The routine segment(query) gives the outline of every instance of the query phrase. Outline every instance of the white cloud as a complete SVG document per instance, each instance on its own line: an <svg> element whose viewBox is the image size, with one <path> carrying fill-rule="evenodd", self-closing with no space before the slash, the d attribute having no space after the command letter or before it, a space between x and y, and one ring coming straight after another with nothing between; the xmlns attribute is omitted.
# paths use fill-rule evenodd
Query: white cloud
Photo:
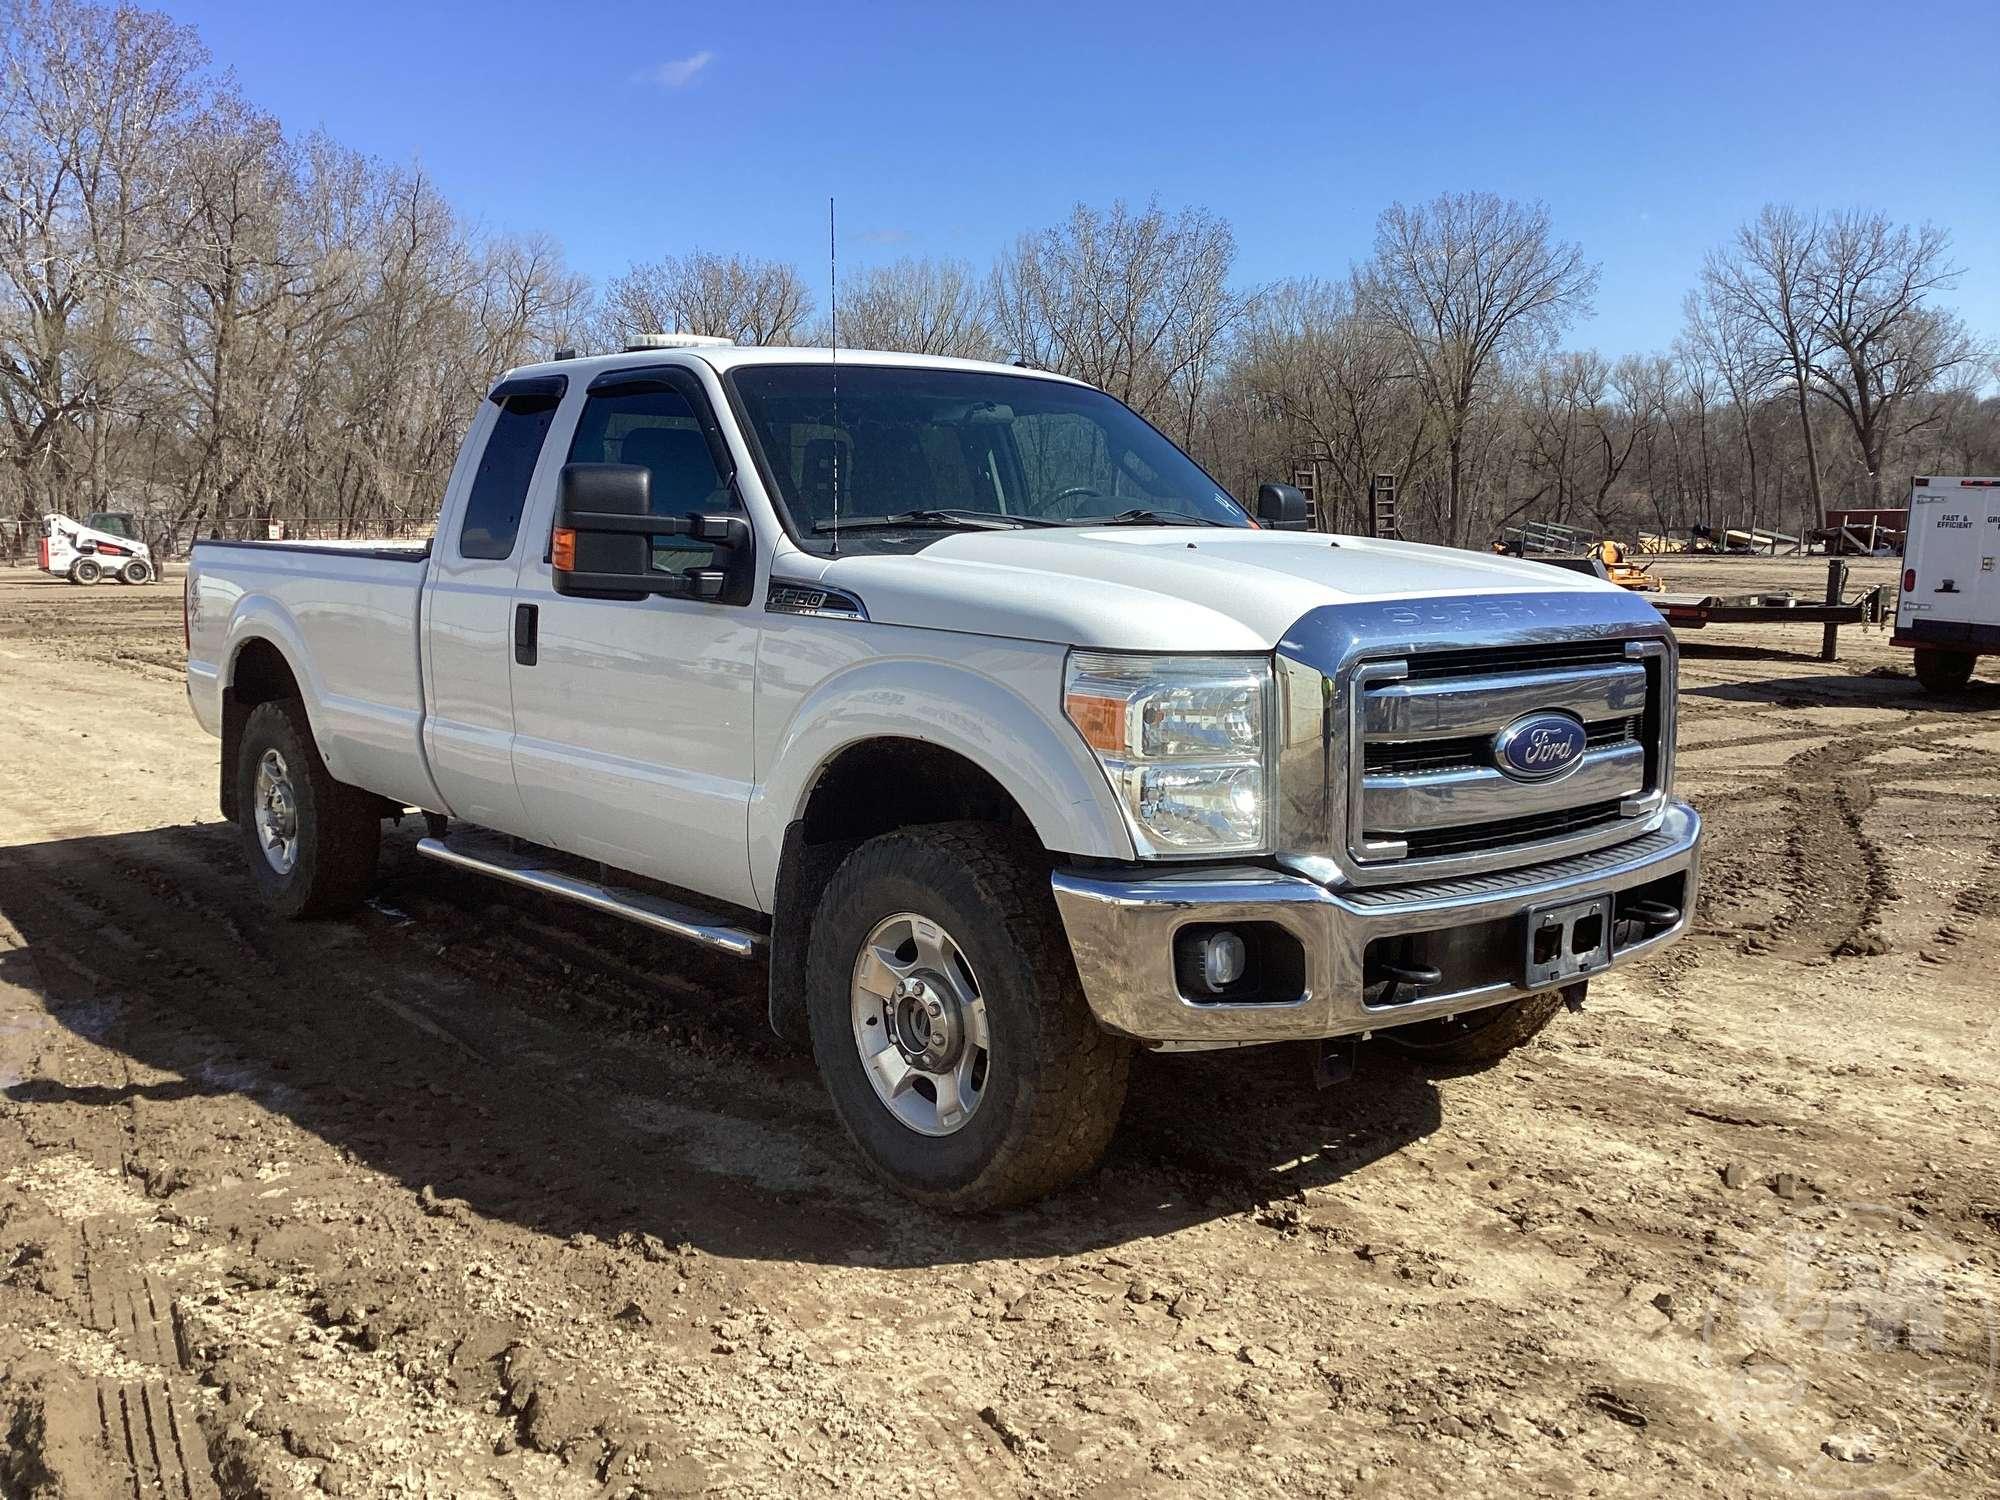
<svg viewBox="0 0 2000 1500"><path fill-rule="evenodd" d="M645 71L641 76L644 80L671 89L679 89L687 86L715 59L715 53L710 50L702 50L684 58L667 61Z"/></svg>

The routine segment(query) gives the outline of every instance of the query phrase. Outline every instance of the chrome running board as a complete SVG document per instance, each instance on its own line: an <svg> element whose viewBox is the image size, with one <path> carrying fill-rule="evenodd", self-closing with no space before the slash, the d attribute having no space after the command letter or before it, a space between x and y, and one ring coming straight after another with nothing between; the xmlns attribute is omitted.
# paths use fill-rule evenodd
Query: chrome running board
<svg viewBox="0 0 2000 1500"><path fill-rule="evenodd" d="M514 883L742 958L752 958L763 950L764 938L752 931L723 924L699 909L658 896L579 879L535 863L532 857L484 849L477 856L436 837L423 837L415 845L419 854L444 864Z"/></svg>

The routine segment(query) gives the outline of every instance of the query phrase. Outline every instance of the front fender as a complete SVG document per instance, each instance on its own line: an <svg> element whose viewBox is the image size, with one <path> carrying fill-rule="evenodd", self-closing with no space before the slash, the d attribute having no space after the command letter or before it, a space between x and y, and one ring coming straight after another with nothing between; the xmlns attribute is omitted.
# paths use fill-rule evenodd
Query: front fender
<svg viewBox="0 0 2000 1500"><path fill-rule="evenodd" d="M1106 777L1075 729L1060 717L1061 656L1038 653L1038 660L1007 663L1008 681L969 665L901 657L875 657L849 666L816 685L800 702L772 750L767 776L754 794L750 811L752 882L769 909L786 829L802 813L819 776L842 750L871 739L915 740L959 753L992 775L1023 811L1045 849L1071 855L1129 861L1137 854Z"/></svg>

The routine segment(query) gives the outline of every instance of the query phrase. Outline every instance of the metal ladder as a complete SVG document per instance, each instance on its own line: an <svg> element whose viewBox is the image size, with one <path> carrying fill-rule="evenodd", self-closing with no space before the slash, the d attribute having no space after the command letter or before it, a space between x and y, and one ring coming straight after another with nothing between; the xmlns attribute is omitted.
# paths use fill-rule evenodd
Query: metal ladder
<svg viewBox="0 0 2000 1500"><path fill-rule="evenodd" d="M1397 516L1396 477L1392 474L1377 474L1372 479L1369 492L1369 507L1370 535L1377 538L1403 539Z"/></svg>

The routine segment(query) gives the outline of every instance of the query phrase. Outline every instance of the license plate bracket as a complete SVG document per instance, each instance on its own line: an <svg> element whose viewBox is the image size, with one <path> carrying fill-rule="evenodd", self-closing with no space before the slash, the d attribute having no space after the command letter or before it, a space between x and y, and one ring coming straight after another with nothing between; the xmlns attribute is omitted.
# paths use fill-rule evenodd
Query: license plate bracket
<svg viewBox="0 0 2000 1500"><path fill-rule="evenodd" d="M1613 897L1609 894L1578 901L1531 909L1526 918L1524 953L1524 989L1550 988L1588 975L1609 966L1612 954Z"/></svg>

